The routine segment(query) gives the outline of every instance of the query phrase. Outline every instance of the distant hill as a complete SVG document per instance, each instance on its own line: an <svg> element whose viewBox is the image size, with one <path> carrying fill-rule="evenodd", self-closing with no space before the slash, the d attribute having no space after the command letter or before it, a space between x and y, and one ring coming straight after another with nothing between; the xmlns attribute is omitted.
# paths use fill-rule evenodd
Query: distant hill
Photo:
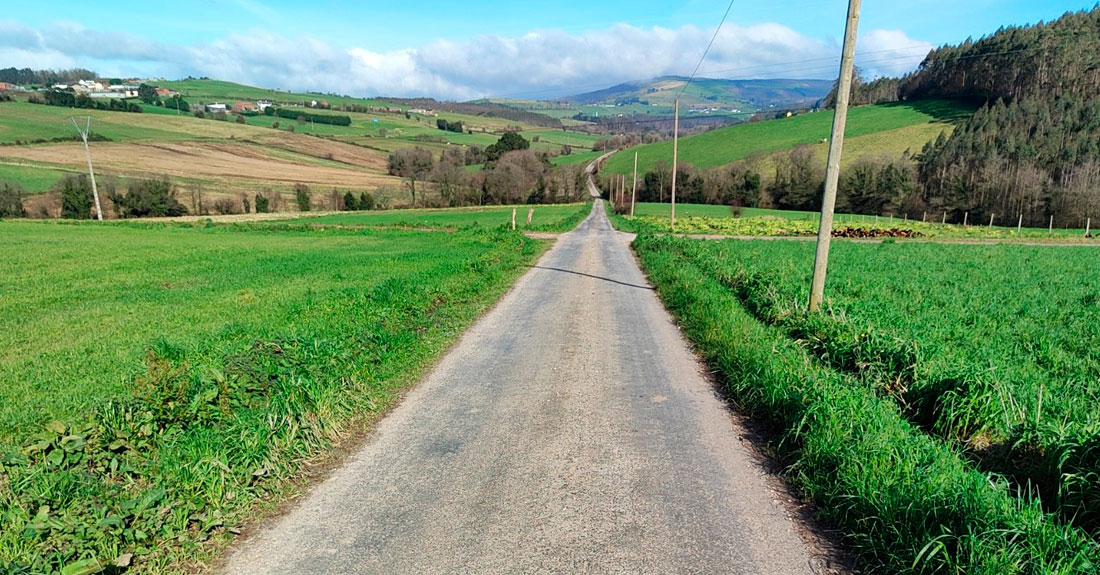
<svg viewBox="0 0 1100 575"><path fill-rule="evenodd" d="M684 91L680 106L737 106L758 109L770 107L792 107L802 105L811 105L825 96L833 86L830 80L776 79L750 80L696 79ZM650 80L624 83L605 89L567 97L559 99L575 105L606 104L620 102L646 101L652 106L670 106L689 78L678 76L666 76Z"/></svg>
<svg viewBox="0 0 1100 575"><path fill-rule="evenodd" d="M759 80L696 79L685 87L687 77L667 76L644 81L629 82L592 92L547 100L493 99L476 102L498 104L525 111L560 119L564 125L600 125L603 131L613 133L636 131L642 129L670 130L674 102L683 89L680 105L681 128L709 126L715 127L746 120L759 112L806 108L811 107L824 98L831 88L831 82L826 80L777 79Z"/></svg>

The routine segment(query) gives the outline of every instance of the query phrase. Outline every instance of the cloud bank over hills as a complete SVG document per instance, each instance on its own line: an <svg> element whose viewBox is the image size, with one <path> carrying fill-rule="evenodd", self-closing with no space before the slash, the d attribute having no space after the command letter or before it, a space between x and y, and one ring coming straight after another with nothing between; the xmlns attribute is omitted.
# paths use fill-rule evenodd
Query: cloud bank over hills
<svg viewBox="0 0 1100 575"><path fill-rule="evenodd" d="M462 100L490 96L525 98L546 98L582 92L631 80L690 73L714 31L692 26L673 28L620 25L577 33L555 30L535 31L517 37L481 36L465 41L438 40L419 47L381 52L358 46L342 47L310 35L291 38L260 29L231 34L203 44L175 45L123 32L88 29L76 22L56 22L38 30L13 20L0 20L0 67L60 68L87 67L107 75L167 77L204 76L261 86L359 95L420 96ZM840 49L836 41L810 37L777 23L742 26L726 24L700 71L701 76L723 78L834 78ZM913 69L933 46L897 30L870 30L861 35L859 64L867 76L894 75Z"/></svg>

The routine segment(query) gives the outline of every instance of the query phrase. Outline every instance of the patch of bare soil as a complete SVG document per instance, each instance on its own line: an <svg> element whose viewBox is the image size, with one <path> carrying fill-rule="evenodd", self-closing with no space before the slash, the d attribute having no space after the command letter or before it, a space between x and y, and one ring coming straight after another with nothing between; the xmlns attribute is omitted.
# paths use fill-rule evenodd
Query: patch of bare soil
<svg viewBox="0 0 1100 575"><path fill-rule="evenodd" d="M295 147L309 148L309 155L326 159L330 152L334 161L346 163L347 167L322 165L278 157L267 153L264 147L242 143L183 142L169 143L105 143L94 145L92 152L97 170L127 177L163 174L176 177L207 179L245 180L274 184L304 183L312 186L327 187L370 188L399 185L399 179L379 173L379 162L384 163L375 152L343 144L318 139L314 142L287 141L280 144ZM4 156L79 168L83 168L84 158L82 147L76 143L44 146L8 147L0 151Z"/></svg>

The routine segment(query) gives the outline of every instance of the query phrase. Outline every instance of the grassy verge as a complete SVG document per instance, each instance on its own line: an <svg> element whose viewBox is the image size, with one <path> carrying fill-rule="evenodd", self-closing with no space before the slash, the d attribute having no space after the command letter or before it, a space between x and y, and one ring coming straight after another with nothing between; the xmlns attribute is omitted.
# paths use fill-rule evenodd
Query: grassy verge
<svg viewBox="0 0 1100 575"><path fill-rule="evenodd" d="M509 232L473 229L447 234L402 231L275 229L253 226L186 227L151 224L83 225L0 222L0 256L4 269L19 270L0 279L0 380L0 552L0 573L178 572L182 564L211 555L210 540L225 541L252 515L257 503L281 497L308 463L327 452L372 415L386 409L541 252L541 244Z"/></svg>
<svg viewBox="0 0 1100 575"><path fill-rule="evenodd" d="M730 397L754 418L769 425L778 435L773 448L788 467L791 480L820 508L820 515L842 530L868 572L885 573L1051 574L1095 573L1100 565L1100 549L1080 531L1051 521L1036 502L1014 496L1007 483L971 468L957 450L931 437L908 421L895 401L881 395L872 383L817 361L782 330L762 324L747 311L735 293L706 270L707 263L689 257L692 241L642 234L634 246L651 280L694 344L723 378Z"/></svg>
<svg viewBox="0 0 1100 575"><path fill-rule="evenodd" d="M1021 493L1038 493L1045 507L1075 525L1100 533L1100 327L1100 314L1091 280L1100 257L1089 248L1017 246L840 245L834 253L829 315L808 315L805 310L813 245L767 242L710 242L684 245L685 252L712 277L733 291L756 318L782 329L823 362L865 380L882 395L896 401L908 419L934 435L956 444L984 468L1010 478Z"/></svg>
<svg viewBox="0 0 1100 575"><path fill-rule="evenodd" d="M438 209L417 209L353 212L295 219L290 222L317 225L348 226L380 226L460 228L473 226L487 228L511 227L512 210L516 211L517 228L528 231L565 232L575 227L590 211L590 204L496 206ZM526 225L528 210L533 210L531 226Z"/></svg>

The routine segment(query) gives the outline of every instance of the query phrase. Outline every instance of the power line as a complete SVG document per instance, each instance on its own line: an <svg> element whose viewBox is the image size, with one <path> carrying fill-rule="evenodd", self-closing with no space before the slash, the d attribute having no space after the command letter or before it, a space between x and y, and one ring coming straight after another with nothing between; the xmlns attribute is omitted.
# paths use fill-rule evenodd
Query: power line
<svg viewBox="0 0 1100 575"><path fill-rule="evenodd" d="M680 93L676 96L677 101L679 98L694 79L699 69L709 52L721 30L734 4L735 0L731 0L714 33L695 68L688 80L681 88Z"/></svg>

